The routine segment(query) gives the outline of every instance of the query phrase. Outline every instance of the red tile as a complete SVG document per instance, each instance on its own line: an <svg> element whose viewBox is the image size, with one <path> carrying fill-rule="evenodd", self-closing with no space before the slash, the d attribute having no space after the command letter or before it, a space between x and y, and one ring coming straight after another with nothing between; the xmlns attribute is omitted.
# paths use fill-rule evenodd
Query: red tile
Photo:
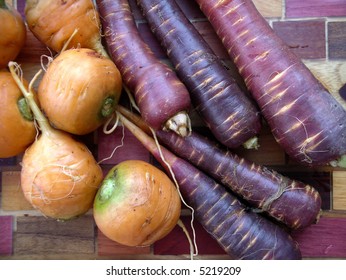
<svg viewBox="0 0 346 280"><path fill-rule="evenodd" d="M292 234L292 237L299 243L302 254L302 256L308 258L312 257L319 258L346 258L346 217L324 217L322 216L317 224L311 226L300 232L296 232Z"/></svg>
<svg viewBox="0 0 346 280"><path fill-rule="evenodd" d="M304 59L318 59L326 57L325 36L325 21L321 20L309 20L307 21L285 21L273 22L273 28L275 31L284 41L290 48L290 49L300 57Z"/></svg>
<svg viewBox="0 0 346 280"><path fill-rule="evenodd" d="M190 254L190 246L187 238L181 227L177 225L167 236L162 239L157 241L153 246L155 256L156 255L175 255ZM196 235L196 241L199 255L225 255L225 252L219 245L203 228L198 222L194 221L193 225L195 229ZM190 225L191 217L181 217L182 220L190 235L191 239L193 239L192 231Z"/></svg>
<svg viewBox="0 0 346 280"><path fill-rule="evenodd" d="M286 0L286 15L288 18L299 17L322 17L327 16L331 17L338 16L346 16L346 7L345 0L303 0L305 1L299 0Z"/></svg>
<svg viewBox="0 0 346 280"><path fill-rule="evenodd" d="M124 160L133 159L143 160L149 163L150 159L150 154L138 140L125 128L123 132L123 127L121 126L116 129L112 134L104 134L101 129L98 132L98 156L97 158L100 163L100 160L102 164L116 164ZM123 138L123 143L121 142Z"/></svg>
<svg viewBox="0 0 346 280"><path fill-rule="evenodd" d="M10 255L12 254L12 250L13 230L13 216L0 216L0 255Z"/></svg>

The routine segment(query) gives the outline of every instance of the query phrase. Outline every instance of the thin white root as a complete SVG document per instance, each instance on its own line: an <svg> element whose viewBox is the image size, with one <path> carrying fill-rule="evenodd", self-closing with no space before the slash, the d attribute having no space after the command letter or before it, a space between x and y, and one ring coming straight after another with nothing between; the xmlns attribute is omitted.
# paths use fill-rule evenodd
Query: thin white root
<svg viewBox="0 0 346 280"><path fill-rule="evenodd" d="M136 103L134 98L132 94L129 89L125 86L124 85L124 89L127 94L131 104L140 114L140 110Z"/></svg>
<svg viewBox="0 0 346 280"><path fill-rule="evenodd" d="M31 192L29 192L31 203L33 199L34 198L38 198L42 200L47 204L52 203L50 202L61 200L69 197L73 192L75 188L76 182L77 182L81 181L84 177L77 174L75 176L73 173L74 169L70 167L65 165L55 164L50 164L47 166L57 167L62 169L61 174L63 174L68 177L70 178L68 179L67 179L52 181L51 185L54 186L54 184L58 183L71 182L73 183L71 188L68 193L63 196L56 198L49 198L46 196L44 191L38 186L34 183L34 182L36 178L43 169L42 170L37 172L34 178L31 188ZM33 188L35 188L39 191L39 195L37 196L33 196Z"/></svg>
<svg viewBox="0 0 346 280"><path fill-rule="evenodd" d="M154 130L150 127L149 127L153 135L154 140L158 149L160 156L163 162L165 163L169 170L172 178L177 189L179 195L182 202L187 208L191 210L191 226L193 237L193 247L192 245L190 249L191 255L192 260L194 258L193 257L198 255L198 247L196 241L196 234L193 223L194 223L194 211L193 207L192 207L186 203L180 191L180 188L178 183L175 177L175 175L170 165L165 159L161 149L161 147L159 143ZM192 242L190 243L191 238L188 238L190 245Z"/></svg>
<svg viewBox="0 0 346 280"><path fill-rule="evenodd" d="M189 233L186 228L184 224L180 218L177 223L177 225L181 227L187 238L190 245L190 259L193 260L194 254L193 255L194 249L194 244L190 237Z"/></svg>
<svg viewBox="0 0 346 280"><path fill-rule="evenodd" d="M111 116L106 122L103 127L103 133L105 134L109 134L113 133L116 128L117 128L119 123L119 118L117 114L116 117L114 125L109 129L108 128L109 124L111 123L114 118L114 114L111 115Z"/></svg>
<svg viewBox="0 0 346 280"><path fill-rule="evenodd" d="M54 57L46 55L41 55L40 60L41 67L46 73L47 71L47 70L51 63L53 62L54 58ZM43 60L43 59L47 59L48 62L45 64Z"/></svg>
<svg viewBox="0 0 346 280"><path fill-rule="evenodd" d="M121 144L115 147L112 152L111 155L99 161L98 164L102 163L103 162L112 158L117 149L122 147L124 146L125 130L124 126L122 126L122 133ZM114 131L117 126L114 125L111 130L112 131ZM116 124L118 124L118 118L119 120L118 116L117 119Z"/></svg>
<svg viewBox="0 0 346 280"><path fill-rule="evenodd" d="M78 32L79 29L75 29L74 31L69 38L64 44L63 47L60 52L61 53L65 51L73 38Z"/></svg>
<svg viewBox="0 0 346 280"><path fill-rule="evenodd" d="M29 84L28 91L34 95L33 92L33 84L35 83L42 71L42 69L40 69L34 76L30 82Z"/></svg>

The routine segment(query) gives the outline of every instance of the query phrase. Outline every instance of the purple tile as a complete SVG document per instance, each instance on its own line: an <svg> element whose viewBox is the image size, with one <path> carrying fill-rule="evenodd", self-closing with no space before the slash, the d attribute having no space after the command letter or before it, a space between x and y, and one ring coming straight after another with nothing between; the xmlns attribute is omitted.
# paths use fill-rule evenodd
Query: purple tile
<svg viewBox="0 0 346 280"><path fill-rule="evenodd" d="M346 22L329 22L328 25L328 38L329 54L329 58L332 59L346 59L346 47L345 49L346 43ZM346 7L346 2L345 5Z"/></svg>
<svg viewBox="0 0 346 280"><path fill-rule="evenodd" d="M335 17L346 16L346 5L345 0L303 0L305 1L299 0L286 0L286 15L288 18L301 17Z"/></svg>
<svg viewBox="0 0 346 280"><path fill-rule="evenodd" d="M273 22L273 28L277 35L283 39L283 40L295 54L304 59L320 59L326 57L325 30L325 20L307 20L305 21L283 21Z"/></svg>
<svg viewBox="0 0 346 280"><path fill-rule="evenodd" d="M13 250L12 250L13 230L13 216L0 216L0 255L11 255Z"/></svg>

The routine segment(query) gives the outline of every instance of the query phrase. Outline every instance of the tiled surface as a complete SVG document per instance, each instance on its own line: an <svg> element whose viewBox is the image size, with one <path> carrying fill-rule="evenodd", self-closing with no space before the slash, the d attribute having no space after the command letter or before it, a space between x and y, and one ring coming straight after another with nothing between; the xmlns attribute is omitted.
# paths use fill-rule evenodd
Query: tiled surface
<svg viewBox="0 0 346 280"><path fill-rule="evenodd" d="M13 237L13 216L0 216L0 256L7 256L11 255L13 251L12 247Z"/></svg>
<svg viewBox="0 0 346 280"><path fill-rule="evenodd" d="M59 223L42 216L27 203L20 189L20 162L22 154L17 157L0 160L0 259L16 259L20 258L35 259L45 258L54 259L175 259L188 259L190 254L187 238L180 227L176 226L170 234L150 247L140 248L132 248L118 244L108 239L97 228L89 211L85 216L69 222ZM340 90L346 82L346 0L254 0L255 4L275 31L308 66L331 91L334 96L346 107L346 103L338 93L346 94L346 90ZM276 143L267 127L263 127L259 139L261 149L254 151L236 150L240 155L253 161L273 168L291 177L314 185L323 198L323 213L318 223L300 232L291 234L300 245L304 258L346 258L346 171L329 168L310 170L294 165ZM101 164L105 174L115 164L126 159L140 159L157 164L139 142L126 130L119 128L110 135L105 135L101 129L92 134L79 138L89 146L96 158ZM232 65L220 41L194 1L177 0L178 4L216 53L233 72ZM41 55L50 55L49 51L29 31L26 44L17 59L22 66L24 77L31 79L40 67ZM196 221L195 226L199 254L197 258L210 259L225 259L229 258ZM157 57L167 62L167 56L150 31L134 0L130 0L142 37L150 45ZM191 217L189 212L184 206L181 218L191 235L190 221ZM24 0L17 0L19 12L24 13ZM193 114L193 123L196 127L201 125L200 119Z"/></svg>
<svg viewBox="0 0 346 280"><path fill-rule="evenodd" d="M305 1L299 0L285 0L286 8L286 15L288 18L311 17L344 17L346 13L346 6L344 0L303 0Z"/></svg>
<svg viewBox="0 0 346 280"><path fill-rule="evenodd" d="M346 38L345 34L346 26L346 21L342 22L329 22L328 25L328 35L329 55L330 59L344 59L346 56L346 48L345 50L346 42ZM346 2L344 3L345 7L346 7Z"/></svg>
<svg viewBox="0 0 346 280"><path fill-rule="evenodd" d="M326 57L325 30L325 21L321 20L309 20L305 21L277 21L273 22L273 27L276 32L297 55L304 59L323 59Z"/></svg>
<svg viewBox="0 0 346 280"><path fill-rule="evenodd" d="M346 231L346 223L345 216L341 217L322 217L317 224L313 225L302 232L293 233L292 235L295 240L300 244L300 248L304 256L308 258L345 258L346 242L345 243Z"/></svg>

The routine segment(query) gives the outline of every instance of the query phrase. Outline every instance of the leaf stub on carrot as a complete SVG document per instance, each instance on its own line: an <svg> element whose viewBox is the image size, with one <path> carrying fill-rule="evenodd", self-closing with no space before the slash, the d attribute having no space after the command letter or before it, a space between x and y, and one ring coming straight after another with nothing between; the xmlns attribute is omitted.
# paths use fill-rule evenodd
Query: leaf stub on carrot
<svg viewBox="0 0 346 280"><path fill-rule="evenodd" d="M185 86L178 78L172 69L157 59L147 45L141 38L134 21L130 7L127 0L116 1L104 0L98 0L97 3L102 20L102 24L108 49L113 60L119 69L125 84L133 94L142 116L147 123L156 130L164 128L168 120L181 113L186 115L187 122L177 127L186 126L181 131L188 133L191 129L189 126L189 118L187 114L190 109L191 104L189 94Z"/></svg>
<svg viewBox="0 0 346 280"><path fill-rule="evenodd" d="M278 226L253 212L247 212L245 207L232 195L224 189L225 188L197 169L186 161L177 157L162 146L161 150L166 162L170 165L179 184L183 196L194 209L198 219L210 235L217 240L222 248L231 256L240 259L301 259L301 254L296 242L289 236L287 232ZM167 168L166 164L162 159L154 140L119 113L120 120L143 144L164 167Z"/></svg>
<svg viewBox="0 0 346 280"><path fill-rule="evenodd" d="M229 0L220 2L213 0L196 0L200 7L211 23L243 77L247 86L258 104L264 117L270 126L274 137L292 159L304 165L313 166L324 165L346 154L346 112L342 107L327 91L303 63L283 42L274 32L250 0Z"/></svg>
<svg viewBox="0 0 346 280"><path fill-rule="evenodd" d="M260 119L260 115L255 105L240 88L234 79L195 28L186 17L175 1L165 0L137 0L137 2L147 20L153 32L159 40L166 51L175 68L177 73L189 90L191 98L197 111L198 111L211 131L218 140L225 145L231 148L238 147L251 138L256 136L261 127Z"/></svg>

